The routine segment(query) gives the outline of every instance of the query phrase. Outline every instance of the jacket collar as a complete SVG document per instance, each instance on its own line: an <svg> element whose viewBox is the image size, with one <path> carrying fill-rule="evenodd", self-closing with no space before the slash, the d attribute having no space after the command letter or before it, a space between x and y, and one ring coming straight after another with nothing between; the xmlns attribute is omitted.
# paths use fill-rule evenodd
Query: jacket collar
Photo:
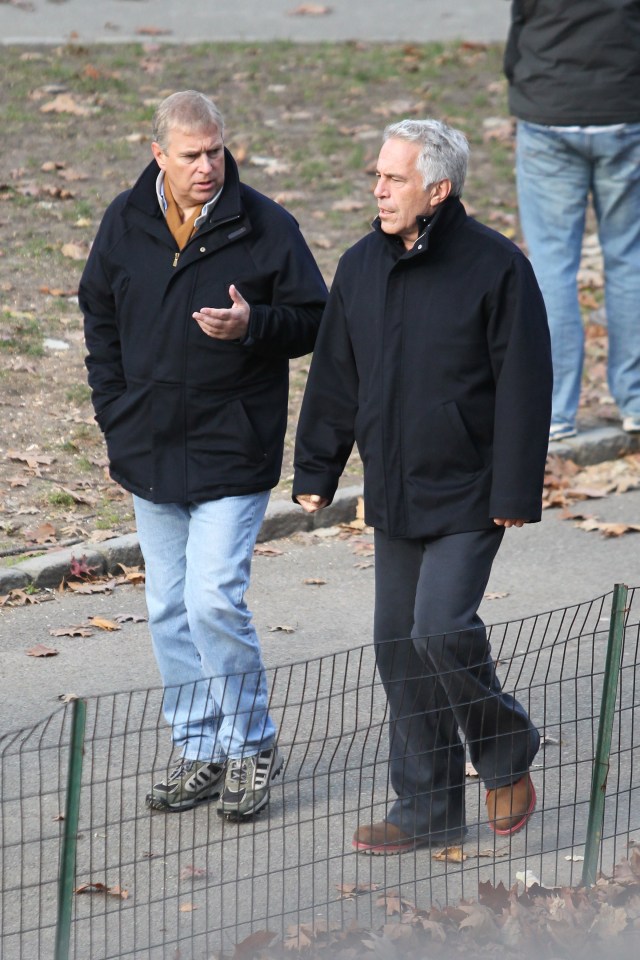
<svg viewBox="0 0 640 960"><path fill-rule="evenodd" d="M410 250L405 249L403 241L396 235L385 234L381 226L380 218L376 216L371 227L376 231L402 255L407 258L425 253L432 242L438 243L441 238L453 227L458 225L467 215L463 205L458 197L448 197L438 208L435 214L429 217L421 216L417 218L419 233L418 238Z"/></svg>

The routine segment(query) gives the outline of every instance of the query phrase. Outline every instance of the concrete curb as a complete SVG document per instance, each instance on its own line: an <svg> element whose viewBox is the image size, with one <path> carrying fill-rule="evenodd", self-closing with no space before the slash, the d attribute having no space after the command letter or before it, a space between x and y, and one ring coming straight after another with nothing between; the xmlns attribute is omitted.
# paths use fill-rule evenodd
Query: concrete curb
<svg viewBox="0 0 640 960"><path fill-rule="evenodd" d="M137 534L131 533L99 543L85 542L26 559L0 570L0 595L8 594L12 589L39 588L56 588L69 573L73 561L82 559L99 574L121 574L120 564L127 566L141 566L143 562ZM352 520L355 516L358 498L362 495L362 486L351 486L339 491L331 505L317 514L307 514L298 506L292 502L276 500L270 502L257 542L264 542L289 536L296 532L331 526Z"/></svg>
<svg viewBox="0 0 640 960"><path fill-rule="evenodd" d="M563 459L570 459L580 466L588 466L605 461L617 459L640 451L640 434L628 434L617 427L608 426L594 428L579 434L575 437L564 441L554 441L549 448L549 455L556 455Z"/></svg>
<svg viewBox="0 0 640 960"><path fill-rule="evenodd" d="M30 586L41 589L57 587L69 572L73 559L85 558L87 564L104 573L120 573L119 564L130 566L142 565L142 557L136 533L132 533L97 544L91 542L81 543L36 557L31 557L0 570L0 594L7 594L13 589L23 589ZM277 499L270 502L258 540L263 542L286 537L298 532L331 526L354 519L358 499L363 493L362 485L345 487L338 492L331 506L313 515L306 514L292 502ZM548 454L564 459L570 459L582 467L640 452L640 435L628 435L619 428L607 426L595 428L579 433L577 437L551 444Z"/></svg>

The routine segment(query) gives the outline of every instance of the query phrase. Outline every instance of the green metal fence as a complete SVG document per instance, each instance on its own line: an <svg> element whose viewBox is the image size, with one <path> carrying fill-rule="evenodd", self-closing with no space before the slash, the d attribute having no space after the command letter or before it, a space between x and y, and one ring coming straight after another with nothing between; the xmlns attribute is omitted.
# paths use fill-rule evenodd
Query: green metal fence
<svg viewBox="0 0 640 960"><path fill-rule="evenodd" d="M525 831L510 838L494 836L486 822L483 787L475 776L467 779L466 802L469 831L460 860L442 858L428 847L398 857L362 857L351 851L351 838L358 821L383 818L388 800L386 700L378 678L370 645L267 671L280 746L287 760L284 774L273 786L269 807L252 822L237 824L218 817L212 803L176 815L148 811L143 800L151 784L166 772L170 738L161 714L162 692L156 689L119 693L65 705L43 722L0 738L2 809L0 820L0 955L4 960L142 958L205 960L234 952L250 935L294 947L300 924L348 926L351 922L376 931L385 920L384 890L422 909L477 897L480 883L512 885L520 878L534 877L547 886L590 884L627 855L629 841L640 834L640 786L633 754L640 708L638 591L617 587L615 592L586 603L487 628L502 685L523 703L543 734L543 745L532 771L539 807Z"/></svg>

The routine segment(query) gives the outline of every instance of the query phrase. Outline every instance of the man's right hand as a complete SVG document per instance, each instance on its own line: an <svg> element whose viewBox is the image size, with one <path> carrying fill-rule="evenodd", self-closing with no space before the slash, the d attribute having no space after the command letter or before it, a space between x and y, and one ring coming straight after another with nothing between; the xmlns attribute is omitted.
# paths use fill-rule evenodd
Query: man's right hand
<svg viewBox="0 0 640 960"><path fill-rule="evenodd" d="M314 513L328 505L329 500L319 495L297 495L296 499L305 511L309 513Z"/></svg>

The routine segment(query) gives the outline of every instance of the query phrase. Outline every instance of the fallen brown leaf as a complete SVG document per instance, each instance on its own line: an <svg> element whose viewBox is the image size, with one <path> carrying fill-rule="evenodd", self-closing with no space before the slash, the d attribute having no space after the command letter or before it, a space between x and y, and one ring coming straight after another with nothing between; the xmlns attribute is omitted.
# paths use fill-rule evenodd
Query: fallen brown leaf
<svg viewBox="0 0 640 960"><path fill-rule="evenodd" d="M313 3L304 3L286 13L287 15L294 16L321 16L330 14L333 9L329 6Z"/></svg>
<svg viewBox="0 0 640 960"><path fill-rule="evenodd" d="M90 623L97 628L108 632L117 631L121 629L119 625L111 620L97 616L90 616L89 619Z"/></svg>
<svg viewBox="0 0 640 960"><path fill-rule="evenodd" d="M41 602L39 598L31 594L26 593L25 591L19 588L14 588L6 595L0 597L0 606L24 606L32 604L37 604Z"/></svg>
<svg viewBox="0 0 640 960"><path fill-rule="evenodd" d="M343 883L335 886L336 888L343 898L351 899L360 894L372 892L379 889L379 885L375 883Z"/></svg>
<svg viewBox="0 0 640 960"><path fill-rule="evenodd" d="M26 651L26 655L37 658L43 658L57 656L60 652L54 648L50 648L42 644L38 644Z"/></svg>
<svg viewBox="0 0 640 960"><path fill-rule="evenodd" d="M401 897L398 892L391 891L382 895L376 899L376 905L384 907L387 915L397 914L401 915L409 910L415 910L415 905Z"/></svg>
<svg viewBox="0 0 640 960"><path fill-rule="evenodd" d="M62 245L61 250L63 256L77 261L86 260L88 253L88 249L84 245L73 242L69 242Z"/></svg>
<svg viewBox="0 0 640 960"><path fill-rule="evenodd" d="M234 960L251 960L258 955L260 951L264 949L270 945L277 935L269 930L262 930L251 934L243 940L236 944L233 955Z"/></svg>
<svg viewBox="0 0 640 960"><path fill-rule="evenodd" d="M93 636L93 631L84 626L74 626L63 628L50 629L49 633L51 636L58 637L68 636L69 637L89 637Z"/></svg>
<svg viewBox="0 0 640 960"><path fill-rule="evenodd" d="M83 894L87 894L99 893L124 899L128 899L129 893L118 885L110 887L100 882L93 883L85 883L74 889L74 893L78 895Z"/></svg>
<svg viewBox="0 0 640 960"><path fill-rule="evenodd" d="M75 594L85 594L89 595L103 593L111 593L117 584L115 579L98 582L82 582L66 581L61 586L62 589L66 588L70 590Z"/></svg>
<svg viewBox="0 0 640 960"><path fill-rule="evenodd" d="M33 453L20 453L16 451L9 450L6 455L8 459L13 461L24 462L29 469L36 471L39 476L38 466L48 466L55 462L55 457L48 455Z"/></svg>
<svg viewBox="0 0 640 960"><path fill-rule="evenodd" d="M116 535L113 530L95 530L91 532L88 538L90 542L95 543L100 543L110 539L114 538Z"/></svg>
<svg viewBox="0 0 640 960"><path fill-rule="evenodd" d="M59 170L58 175L67 182L83 181L88 179L88 175L80 171L65 167L65 168Z"/></svg>
<svg viewBox="0 0 640 960"><path fill-rule="evenodd" d="M94 113L98 112L99 108L78 102L70 93L61 93L50 102L40 107L40 111L44 113L69 113L76 116L88 116Z"/></svg>
<svg viewBox="0 0 640 960"><path fill-rule="evenodd" d="M584 530L588 532L597 531L606 537L619 537L631 532L640 532L640 524L631 524L607 522L600 521L593 517L576 523L576 528Z"/></svg>
<svg viewBox="0 0 640 960"><path fill-rule="evenodd" d="M118 566L122 569L124 576L124 581L136 584L144 583L145 579L145 574L144 570L141 570L139 566L135 566L129 567L119 562Z"/></svg>
<svg viewBox="0 0 640 960"><path fill-rule="evenodd" d="M267 544L257 544L254 548L254 554L261 556L279 556L283 555L283 551L277 548Z"/></svg>
<svg viewBox="0 0 640 960"><path fill-rule="evenodd" d="M185 880L199 878L203 878L209 875L206 869L197 867L193 865L187 865L180 870L180 880Z"/></svg>
<svg viewBox="0 0 640 960"><path fill-rule="evenodd" d="M289 932L283 943L284 949L289 950L302 951L308 948L312 945L312 940L307 931L302 926L297 929L293 928L293 932ZM291 927L288 931L292 931Z"/></svg>
<svg viewBox="0 0 640 960"><path fill-rule="evenodd" d="M169 35L173 32L169 29L162 28L151 26L146 27L141 27L136 29L135 34L143 36L154 36Z"/></svg>
<svg viewBox="0 0 640 960"><path fill-rule="evenodd" d="M443 848L433 854L432 855L432 859L439 861L461 863L468 859L467 854L464 853L462 846L456 845Z"/></svg>
<svg viewBox="0 0 640 960"><path fill-rule="evenodd" d="M44 522L33 530L25 531L24 538L31 542L38 544L55 543L57 539L56 534L56 528L50 522Z"/></svg>
<svg viewBox="0 0 640 960"><path fill-rule="evenodd" d="M350 548L353 553L359 556L367 557L375 555L375 550L373 542L363 540L356 538L350 543Z"/></svg>
<svg viewBox="0 0 640 960"><path fill-rule="evenodd" d="M44 294L56 297L71 297L77 295L77 287L71 288L50 287L46 285L39 286L39 291Z"/></svg>

